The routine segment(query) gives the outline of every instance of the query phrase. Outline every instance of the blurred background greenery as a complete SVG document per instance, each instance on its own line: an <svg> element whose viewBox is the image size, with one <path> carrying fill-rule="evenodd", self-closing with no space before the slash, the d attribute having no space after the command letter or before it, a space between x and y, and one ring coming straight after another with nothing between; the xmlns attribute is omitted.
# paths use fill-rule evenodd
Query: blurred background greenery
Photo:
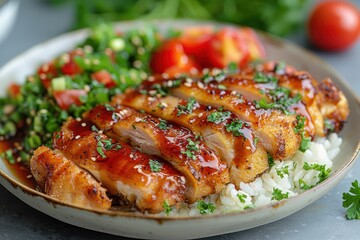
<svg viewBox="0 0 360 240"><path fill-rule="evenodd" d="M249 26L275 34L275 35L284 36L295 31L304 24L307 13L310 5L311 0L224 0L220 1L216 0L46 0L55 5L70 4L75 4L75 19L73 29L88 27L101 20L110 21L115 21L135 19L175 19L180 18L210 20L226 22Z"/></svg>

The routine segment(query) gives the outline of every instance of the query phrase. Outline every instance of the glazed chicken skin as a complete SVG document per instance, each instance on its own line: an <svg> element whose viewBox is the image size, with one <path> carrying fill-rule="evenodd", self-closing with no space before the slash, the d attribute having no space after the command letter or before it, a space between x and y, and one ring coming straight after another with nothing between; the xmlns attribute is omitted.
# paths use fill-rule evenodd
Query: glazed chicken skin
<svg viewBox="0 0 360 240"><path fill-rule="evenodd" d="M258 108L254 102L248 100L232 91L224 90L219 88L220 84L205 84L201 82L188 79L183 81L176 86L168 89L170 94L180 98L187 99L193 98L202 105L210 105L217 108L223 108L233 113L241 120L249 124L258 140L270 154L276 159L285 159L291 157L299 148L301 139L300 135L294 132L294 129L297 124L296 115L284 115L281 111L274 109L268 109ZM140 91L152 91L160 85L158 81L145 81L140 87ZM167 85L166 80L163 84Z"/></svg>
<svg viewBox="0 0 360 240"><path fill-rule="evenodd" d="M238 121L235 115L227 111L219 111L218 109L206 107L197 103L195 104L193 109L185 114L179 114L178 106L186 106L188 102L179 98L171 96L157 97L150 97L141 93L136 90L129 90L124 94L118 95L113 100L113 104L123 104L139 111L144 111L155 116L186 127L196 134L201 135L207 146L215 151L228 165L230 176L230 181L238 186L240 182L251 182L268 168L268 157L266 152L260 143L256 143L256 138L253 136L252 131L246 124ZM236 132L232 132L226 127L233 122L237 122L242 125Z"/></svg>
<svg viewBox="0 0 360 240"><path fill-rule="evenodd" d="M70 119L64 125L61 132L54 135L54 146L73 162L79 166L87 170L97 178L108 190L111 195L119 195L143 212L156 213L164 211L164 204L170 207L180 202L184 201L185 183L184 177L169 164L161 159L141 153L133 149L128 145L124 143L112 140L97 130L93 131L91 128L92 124L86 121L77 121Z"/></svg>
<svg viewBox="0 0 360 240"><path fill-rule="evenodd" d="M97 210L105 210L109 209L111 205L111 201L106 194L106 189L101 186L88 172L80 168L66 158L57 150L54 151L44 146L42 146L36 149L30 161L30 168L33 175L39 186L46 194L66 203Z"/></svg>
<svg viewBox="0 0 360 240"><path fill-rule="evenodd" d="M142 152L155 155L164 159L170 163L185 176L187 188L186 191L186 198L188 202L192 203L208 195L220 192L229 181L229 175L227 167L213 151L205 145L202 139L198 138L188 129L171 124L161 119L156 118L150 115L138 112L133 109L119 105L110 106L108 105L99 105L88 112L84 117L96 124L99 129L103 130L105 134L122 141L128 142Z"/></svg>

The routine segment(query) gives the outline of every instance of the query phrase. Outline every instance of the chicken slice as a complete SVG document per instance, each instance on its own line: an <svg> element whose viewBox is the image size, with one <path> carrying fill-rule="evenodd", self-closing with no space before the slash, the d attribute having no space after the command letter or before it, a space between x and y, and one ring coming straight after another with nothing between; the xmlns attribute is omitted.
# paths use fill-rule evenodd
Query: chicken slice
<svg viewBox="0 0 360 240"><path fill-rule="evenodd" d="M186 127L196 134L202 136L206 145L215 151L227 164L229 169L231 182L238 186L240 182L251 182L260 174L268 169L268 157L266 152L260 144L256 144L256 139L253 135L251 129L244 123L237 133L228 132L225 128L237 119L234 114L226 111L220 111L216 109L207 108L203 105L200 105L190 113L178 115L177 106L184 106L186 102L182 99L171 96L167 96L159 98L146 95L140 93L136 90L128 90L126 94L117 95L113 100L113 104L122 104L140 111L145 111L150 114L180 125ZM216 119L215 116L224 116L221 118Z"/></svg>
<svg viewBox="0 0 360 240"><path fill-rule="evenodd" d="M319 83L308 73L304 71L298 71L292 67L281 63L272 62L268 62L263 64L259 64L255 66L250 66L243 70L242 74L253 76L259 72L278 78L278 84L289 89L293 95L298 93L302 95L302 101L305 105L307 111L298 112L310 119L306 115L307 113L310 117L314 126L316 135L323 136L333 131L338 133L342 128L349 114L349 108L347 100L341 90L337 88L333 82L329 79L326 79ZM307 129L307 131L311 134L311 129Z"/></svg>
<svg viewBox="0 0 360 240"><path fill-rule="evenodd" d="M185 178L168 163L154 156L147 155L133 149L127 144L115 141L102 134L101 131L97 132L93 126L94 133L91 129L92 125L91 122L70 120L64 124L60 133L55 134L54 140L54 144L62 153L76 164L92 173L108 190L113 195L120 195L126 200L144 212L156 213L164 211L164 206L172 206L184 200L185 182Z"/></svg>
<svg viewBox="0 0 360 240"><path fill-rule="evenodd" d="M63 156L60 152L52 150L44 146L42 146L36 149L30 161L30 166L32 174L42 190L48 195L66 203L78 206L92 209L103 210L109 209L111 205L111 201L106 194L106 190L87 172L80 168Z"/></svg>
<svg viewBox="0 0 360 240"><path fill-rule="evenodd" d="M273 109L267 109L259 107L253 102L246 99L231 91L223 90L220 84L207 84L189 79L183 81L167 89L170 94L185 99L194 99L201 104L208 105L219 108L221 107L236 114L238 118L245 122L248 122L261 143L268 152L276 159L285 159L291 157L299 149L301 138L300 134L294 132L294 129L298 122L295 115L286 115L279 110ZM151 94L154 89L159 89L159 82L149 81L145 81L140 87L140 91L147 91ZM163 81L164 85L169 86L168 82Z"/></svg>
<svg viewBox="0 0 360 240"><path fill-rule="evenodd" d="M128 142L142 152L155 155L163 158L169 162L185 176L187 187L186 198L191 203L203 197L211 194L220 192L229 181L229 174L226 166L211 149L206 146L202 140L198 138L188 129L170 124L149 115L140 113L131 108L121 106L123 105L114 106L112 110L109 106L100 105L90 110L86 117L91 121L95 123L97 127L103 130L108 134L117 139Z"/></svg>

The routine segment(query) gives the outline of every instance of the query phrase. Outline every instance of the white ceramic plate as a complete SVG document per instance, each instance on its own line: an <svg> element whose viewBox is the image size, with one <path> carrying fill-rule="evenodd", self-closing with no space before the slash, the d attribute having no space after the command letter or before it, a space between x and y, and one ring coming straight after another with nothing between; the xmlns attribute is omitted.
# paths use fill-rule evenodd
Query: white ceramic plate
<svg viewBox="0 0 360 240"><path fill-rule="evenodd" d="M62 221L81 227L97 231L119 235L139 238L162 239L180 239L197 238L244 230L281 219L301 209L315 201L332 189L346 174L354 164L356 156L359 150L360 135L351 132L360 121L360 102L343 79L329 65L310 53L288 42L260 33L260 37L266 48L270 60L282 60L297 68L308 71L317 79L328 77L332 78L335 82L344 92L349 102L351 113L347 123L341 134L344 141L339 155L334 161L333 172L329 178L317 186L299 195L274 204L248 210L243 212L218 215L211 215L196 217L159 217L143 216L138 214L122 212L96 212L66 204L27 187L17 179L1 160L0 163L0 183L20 199L37 210ZM12 60L0 70L0 89L4 89L12 81L21 82L41 64L63 52L71 49L84 38L88 33L85 29L63 35L34 47ZM158 28L163 29L170 27L180 28L195 23L190 21L171 21L167 22L153 22ZM140 22L126 22L117 24L118 28L122 30L130 29L144 24ZM197 25L210 23L196 22Z"/></svg>

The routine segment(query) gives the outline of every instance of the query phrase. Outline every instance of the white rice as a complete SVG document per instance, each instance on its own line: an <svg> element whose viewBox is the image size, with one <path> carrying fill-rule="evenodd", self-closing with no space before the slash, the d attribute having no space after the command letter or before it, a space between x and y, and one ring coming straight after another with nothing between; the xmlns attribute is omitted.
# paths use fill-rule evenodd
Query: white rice
<svg viewBox="0 0 360 240"><path fill-rule="evenodd" d="M313 186L319 183L319 171L315 170L304 170L304 163L311 165L315 164L324 165L327 169L332 167L332 161L340 151L340 147L342 140L337 134L333 133L327 138L322 138L312 142L309 149L304 152L298 151L292 159L281 161L275 161L275 165L265 173L260 176L250 183L240 183L239 187L231 183L227 185L221 193L210 195L203 200L207 203L212 203L215 207L214 213L222 213L239 211L243 211L244 209L256 207L276 202L277 200L273 199L273 195L274 189L281 190L282 194L288 194L288 197L294 196L304 191L299 185L299 181L309 186ZM186 204L182 204L179 209L174 209L170 212L169 216L185 215L190 216L201 215L197 206L198 202L190 205ZM163 212L159 215L165 215ZM285 174L283 170L287 170Z"/></svg>

